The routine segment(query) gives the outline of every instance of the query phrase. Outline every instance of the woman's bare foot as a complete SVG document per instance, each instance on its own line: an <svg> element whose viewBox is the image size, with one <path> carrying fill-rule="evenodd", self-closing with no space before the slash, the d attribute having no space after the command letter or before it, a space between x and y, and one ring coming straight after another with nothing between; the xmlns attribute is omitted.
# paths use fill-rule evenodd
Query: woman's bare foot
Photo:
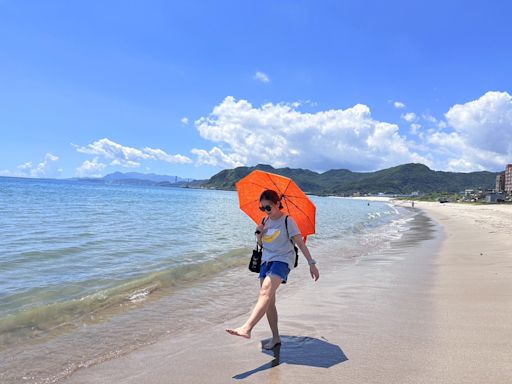
<svg viewBox="0 0 512 384"><path fill-rule="evenodd" d="M226 329L227 332L232 335L240 336L245 338L250 339L251 335L251 331L248 331L246 328L242 327L238 327L240 328L232 329Z"/></svg>
<svg viewBox="0 0 512 384"><path fill-rule="evenodd" d="M281 344L281 342L280 338L276 338L275 340L274 338L268 342L267 343L263 345L263 348L268 350L272 349L276 346Z"/></svg>

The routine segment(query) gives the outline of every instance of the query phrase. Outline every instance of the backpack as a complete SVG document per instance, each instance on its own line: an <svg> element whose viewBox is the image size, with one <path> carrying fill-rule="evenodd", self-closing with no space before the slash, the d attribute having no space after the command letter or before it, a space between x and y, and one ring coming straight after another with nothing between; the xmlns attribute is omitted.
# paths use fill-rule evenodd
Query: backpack
<svg viewBox="0 0 512 384"><path fill-rule="evenodd" d="M294 267L295 269L298 265L298 250L297 246L293 243L293 241L290 237L289 235L287 222L288 220L289 215L288 214L285 218L285 225L287 233L287 235L294 248L295 254L296 255Z"/></svg>

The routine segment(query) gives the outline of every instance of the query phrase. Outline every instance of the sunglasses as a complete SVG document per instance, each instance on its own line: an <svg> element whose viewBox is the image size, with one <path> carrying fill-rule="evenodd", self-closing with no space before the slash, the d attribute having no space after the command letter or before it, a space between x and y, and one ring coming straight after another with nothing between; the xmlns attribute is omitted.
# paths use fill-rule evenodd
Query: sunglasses
<svg viewBox="0 0 512 384"><path fill-rule="evenodd" d="M265 205L267 206L261 206L259 207L260 211L265 212L265 211L270 212L272 208L270 205Z"/></svg>

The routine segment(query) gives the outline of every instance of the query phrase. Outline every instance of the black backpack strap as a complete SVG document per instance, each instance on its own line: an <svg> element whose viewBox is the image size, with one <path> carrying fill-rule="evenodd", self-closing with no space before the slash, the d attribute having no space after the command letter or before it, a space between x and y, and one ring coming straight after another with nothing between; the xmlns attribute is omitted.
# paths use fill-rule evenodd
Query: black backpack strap
<svg viewBox="0 0 512 384"><path fill-rule="evenodd" d="M288 225L287 223L289 215L286 215L285 220L285 225L287 233L287 236L292 244L293 245L296 256L295 261L294 267L297 267L298 263L298 249L296 245L294 244L292 239L290 238L288 230Z"/></svg>
<svg viewBox="0 0 512 384"><path fill-rule="evenodd" d="M262 248L260 249L264 248L257 243L259 242L256 242L256 249ZM264 225L265 223L265 216L262 220L261 224Z"/></svg>

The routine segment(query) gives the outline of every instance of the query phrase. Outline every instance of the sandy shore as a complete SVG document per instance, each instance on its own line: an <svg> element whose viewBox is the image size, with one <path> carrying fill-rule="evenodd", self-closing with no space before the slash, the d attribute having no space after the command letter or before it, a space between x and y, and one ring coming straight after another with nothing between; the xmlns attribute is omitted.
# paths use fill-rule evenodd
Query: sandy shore
<svg viewBox="0 0 512 384"><path fill-rule="evenodd" d="M434 260L435 276L433 288L430 293L433 303L433 327L435 342L431 351L432 357L431 377L437 379L431 382L462 383L512 383L512 205L477 205L426 203L420 202L415 205L424 210L443 226L446 238L442 245L439 256Z"/></svg>
<svg viewBox="0 0 512 384"><path fill-rule="evenodd" d="M67 379L66 383L227 383L231 382L262 383L510 383L512 373L512 206L476 206L417 203L416 209L426 212L428 217L420 214L409 232L388 251L362 258L350 264L335 263L328 257L318 260L322 278L315 283L308 279L307 268L297 268L290 277L303 283L293 291L285 289L277 295L283 346L271 354L262 352L260 344L270 336L265 318L255 327L251 341L227 335L223 328L239 325L246 319L244 315L196 333L167 339L138 350L126 356L78 371ZM240 294L253 302L257 296L257 282L241 282Z"/></svg>

